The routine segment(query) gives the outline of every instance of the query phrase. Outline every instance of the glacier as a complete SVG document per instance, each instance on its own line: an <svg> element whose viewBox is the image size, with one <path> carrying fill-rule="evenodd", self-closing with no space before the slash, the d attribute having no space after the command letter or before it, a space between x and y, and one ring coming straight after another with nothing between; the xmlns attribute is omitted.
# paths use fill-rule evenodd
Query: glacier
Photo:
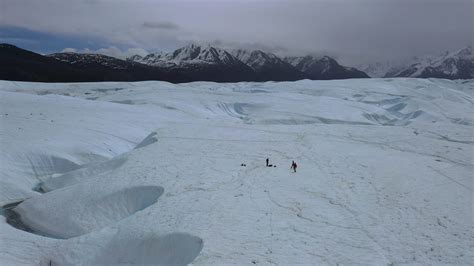
<svg viewBox="0 0 474 266"><path fill-rule="evenodd" d="M204 82L173 84L165 82L39 83L0 81L0 202L1 208L0 265L138 265L142 264L165 265L281 264L285 265L306 264L330 265L339 264L458 264L472 264L474 240L473 211L474 80L389 78L321 81L216 83ZM297 173L293 173L290 168L292 159L298 163ZM266 157L276 167L265 167Z"/></svg>

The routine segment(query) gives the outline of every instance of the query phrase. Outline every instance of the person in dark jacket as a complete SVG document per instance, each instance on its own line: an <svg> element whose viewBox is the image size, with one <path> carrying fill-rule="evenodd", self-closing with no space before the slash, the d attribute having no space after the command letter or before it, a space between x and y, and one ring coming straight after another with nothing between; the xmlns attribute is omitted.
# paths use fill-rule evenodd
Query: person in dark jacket
<svg viewBox="0 0 474 266"><path fill-rule="evenodd" d="M269 164L269 158L266 158L266 165L268 168Z"/></svg>
<svg viewBox="0 0 474 266"><path fill-rule="evenodd" d="M295 161L292 161L291 169L295 172L296 172L297 165Z"/></svg>

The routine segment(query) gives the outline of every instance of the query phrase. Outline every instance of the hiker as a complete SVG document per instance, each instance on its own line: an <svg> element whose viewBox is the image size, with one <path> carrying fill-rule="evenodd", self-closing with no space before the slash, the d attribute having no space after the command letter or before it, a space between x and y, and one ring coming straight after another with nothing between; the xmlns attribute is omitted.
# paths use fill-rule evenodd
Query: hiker
<svg viewBox="0 0 474 266"><path fill-rule="evenodd" d="M266 158L266 166L269 167L269 158Z"/></svg>
<svg viewBox="0 0 474 266"><path fill-rule="evenodd" d="M295 173L296 171L297 165L295 161L292 161L291 170L292 168Z"/></svg>

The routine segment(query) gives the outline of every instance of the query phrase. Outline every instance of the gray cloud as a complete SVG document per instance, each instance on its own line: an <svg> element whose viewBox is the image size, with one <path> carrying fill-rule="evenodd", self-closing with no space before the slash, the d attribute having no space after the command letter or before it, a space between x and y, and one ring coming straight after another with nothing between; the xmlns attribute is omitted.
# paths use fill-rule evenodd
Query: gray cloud
<svg viewBox="0 0 474 266"><path fill-rule="evenodd" d="M23 27L33 30L55 33L79 34L85 36L105 38L109 43L118 47L140 47L147 50L171 50L190 42L215 42L234 47L253 47L281 54L328 53L350 61L365 61L395 58L438 53L442 51L458 49L473 42L473 6L471 0L255 0L141 0L137 1L127 0L118 1L96 0L42 0L16 0L14 1L3 1L0 10L0 24ZM25 12L32 9L36 12Z"/></svg>
<svg viewBox="0 0 474 266"><path fill-rule="evenodd" d="M171 22L155 22L147 21L142 24L142 25L144 28L155 29L174 30L178 30L179 28L180 27L176 24Z"/></svg>

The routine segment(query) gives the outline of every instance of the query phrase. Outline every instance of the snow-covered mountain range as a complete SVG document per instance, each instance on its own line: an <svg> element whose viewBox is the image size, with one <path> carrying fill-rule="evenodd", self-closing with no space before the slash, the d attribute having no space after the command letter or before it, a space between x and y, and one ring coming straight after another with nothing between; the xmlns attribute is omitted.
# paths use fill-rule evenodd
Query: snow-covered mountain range
<svg viewBox="0 0 474 266"><path fill-rule="evenodd" d="M371 77L376 78L402 77L425 78L467 79L471 79L474 78L474 64L471 45L458 50L437 55L431 55L415 56L407 58L394 59L390 60L358 64L356 67L366 73Z"/></svg>
<svg viewBox="0 0 474 266"><path fill-rule="evenodd" d="M409 66L399 71L386 74L386 77L403 77L426 78L434 77L435 78L458 79L470 79L474 78L474 57L472 53L472 48L471 46L452 52L446 54L430 60L424 60Z"/></svg>
<svg viewBox="0 0 474 266"><path fill-rule="evenodd" d="M104 55L94 54L59 53L46 56L22 49L12 45L6 44L0 44L0 79L7 80L37 81L46 82L80 82L111 81L109 80L122 81L160 80L172 82L187 82L192 80L190 78L172 69L157 67L131 62Z"/></svg>
<svg viewBox="0 0 474 266"><path fill-rule="evenodd" d="M248 75L258 81L288 81L304 79L335 79L358 78L367 78L368 76L355 69L341 66L333 59L327 56L320 58L308 57L314 59L309 69L299 69L297 65L292 64L294 58L281 58L272 53L266 52L259 50L250 50L236 49L227 51L223 49L210 46L201 46L192 44L168 53L153 53L143 57L138 55L130 57L126 60L153 66L158 66L183 69L192 71L196 71L196 68L208 68L214 66L227 67L232 66L242 69L242 63L253 70L254 75Z"/></svg>
<svg viewBox="0 0 474 266"><path fill-rule="evenodd" d="M127 60L149 65L183 69L185 70L196 71L196 68L208 68L214 66L227 67L231 66L243 69L242 63L253 70L254 75L248 75L258 81L288 81L304 79L336 79L359 78L368 78L366 74L353 68L344 67L338 64L335 59L325 56L321 58L309 57L301 57L301 59L309 59L312 61L309 68L299 68L299 64L292 64L298 59L292 58L281 58L272 53L266 52L259 50L248 50L238 49L227 51L223 49L210 46L201 46L192 44L168 53L153 53L143 57L136 55L129 58Z"/></svg>
<svg viewBox="0 0 474 266"><path fill-rule="evenodd" d="M169 53L153 53L146 56L142 57L136 55L129 58L129 61L134 61L150 65L162 65L166 66L173 65L208 64L229 65L238 65L242 63L228 52L226 50L210 46L200 46L193 44L186 46Z"/></svg>
<svg viewBox="0 0 474 266"><path fill-rule="evenodd" d="M168 53L153 53L143 57L135 55L126 60L152 66L156 66L178 70L195 80L214 81L252 81L257 79L256 75L252 69L225 50L220 48L209 46L201 46L192 44Z"/></svg>
<svg viewBox="0 0 474 266"><path fill-rule="evenodd" d="M176 83L198 81L232 82L247 81L291 81L305 79L319 80L382 77L400 77L462 79L470 79L474 77L474 62L471 46L466 48L437 57L414 57L407 60L380 62L359 65L355 68L340 65L334 58L327 56L280 57L272 53L259 50L228 50L208 45L201 45L191 44L167 53L152 53L145 56L135 55L124 60L100 54L57 53L45 56L38 54L7 44L0 44L0 79L9 80L32 81L59 81L63 82L86 81L126 81L159 80L168 81Z"/></svg>

